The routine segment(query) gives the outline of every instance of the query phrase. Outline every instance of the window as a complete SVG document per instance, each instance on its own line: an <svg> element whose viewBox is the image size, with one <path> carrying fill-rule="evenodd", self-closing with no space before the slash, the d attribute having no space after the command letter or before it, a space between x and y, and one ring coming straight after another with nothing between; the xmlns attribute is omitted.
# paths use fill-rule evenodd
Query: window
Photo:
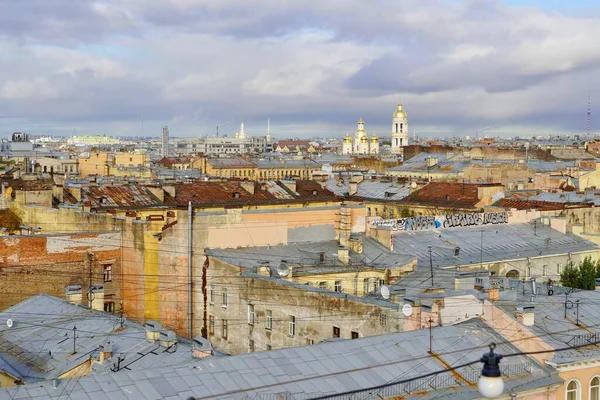
<svg viewBox="0 0 600 400"><path fill-rule="evenodd" d="M227 339L228 333L228 321L224 319L222 321L222 338Z"/></svg>
<svg viewBox="0 0 600 400"><path fill-rule="evenodd" d="M314 344L314 340L312 339L306 339L306 345L312 345Z"/></svg>
<svg viewBox="0 0 600 400"><path fill-rule="evenodd" d="M565 395L566 400L579 400L580 398L580 386L578 381L574 380L573 380L568 383L568 384L566 388L566 397Z"/></svg>
<svg viewBox="0 0 600 400"><path fill-rule="evenodd" d="M600 400L600 377L595 376L590 382L590 393L589 400Z"/></svg>
<svg viewBox="0 0 600 400"><path fill-rule="evenodd" d="M380 314L380 323L381 327L386 327L387 325L387 315L385 314Z"/></svg>
<svg viewBox="0 0 600 400"><path fill-rule="evenodd" d="M543 265L543 271L542 275L545 276L547 276L547 265Z"/></svg>
<svg viewBox="0 0 600 400"><path fill-rule="evenodd" d="M558 263L557 266L557 274L561 275L560 274L562 273L562 269L563 265L562 263Z"/></svg>
<svg viewBox="0 0 600 400"><path fill-rule="evenodd" d="M378 282L378 287L381 287L385 285L385 280L383 279L379 279Z"/></svg>
<svg viewBox="0 0 600 400"><path fill-rule="evenodd" d="M215 290L214 285L210 285L209 294L209 302L210 304L214 304L214 298Z"/></svg>
<svg viewBox="0 0 600 400"><path fill-rule="evenodd" d="M209 315L209 319L208 334L210 335L214 335L214 317L213 315Z"/></svg>
<svg viewBox="0 0 600 400"><path fill-rule="evenodd" d="M272 320L273 322L272 315L272 310L266 310L266 329L271 330L272 328Z"/></svg>
<svg viewBox="0 0 600 400"><path fill-rule="evenodd" d="M359 333L354 331L352 331L351 334L351 339L358 339L359 337Z"/></svg>
<svg viewBox="0 0 600 400"><path fill-rule="evenodd" d="M268 351L272 350L272 346L268 344L266 346L266 350Z"/></svg>
<svg viewBox="0 0 600 400"><path fill-rule="evenodd" d="M371 216L371 208L369 207L367 207L367 211L366 216L369 217Z"/></svg>
<svg viewBox="0 0 600 400"><path fill-rule="evenodd" d="M335 326L333 328L333 338L339 338L340 336L340 328Z"/></svg>
<svg viewBox="0 0 600 400"><path fill-rule="evenodd" d="M295 336L296 326L296 321L295 316L290 315L289 318L289 336Z"/></svg>
<svg viewBox="0 0 600 400"><path fill-rule="evenodd" d="M327 282L319 282L319 288L322 289L327 289Z"/></svg>
<svg viewBox="0 0 600 400"><path fill-rule="evenodd" d="M228 305L228 293L227 288L223 288L222 297L222 307L225 307L225 309Z"/></svg>
<svg viewBox="0 0 600 400"><path fill-rule="evenodd" d="M343 290L343 285L341 280L337 280L336 282L335 280L335 292L340 292L340 294Z"/></svg>
<svg viewBox="0 0 600 400"><path fill-rule="evenodd" d="M104 272L104 282L112 282L112 265L108 264L103 266Z"/></svg>
<svg viewBox="0 0 600 400"><path fill-rule="evenodd" d="M113 313L114 311L114 303L113 301L109 301L104 303L104 311L106 312Z"/></svg>
<svg viewBox="0 0 600 400"><path fill-rule="evenodd" d="M249 342L249 352L252 353L255 351L254 342L254 340L250 339Z"/></svg>
<svg viewBox="0 0 600 400"><path fill-rule="evenodd" d="M369 279L367 278L366 277L363 281L363 293L366 295L369 291Z"/></svg>
<svg viewBox="0 0 600 400"><path fill-rule="evenodd" d="M250 305L252 304L248 305L248 324L250 325L254 325L255 318L254 305Z"/></svg>

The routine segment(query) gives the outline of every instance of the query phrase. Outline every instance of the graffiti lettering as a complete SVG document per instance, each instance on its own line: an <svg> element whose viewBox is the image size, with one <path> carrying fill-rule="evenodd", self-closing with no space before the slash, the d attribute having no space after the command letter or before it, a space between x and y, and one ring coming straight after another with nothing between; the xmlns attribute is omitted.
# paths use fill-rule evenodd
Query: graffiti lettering
<svg viewBox="0 0 600 400"><path fill-rule="evenodd" d="M479 213L453 214L445 216L436 217L432 216L422 216L406 218L372 221L372 227L380 227L389 228L393 230L400 230L415 231L431 229L443 227L444 228L465 227L492 224L501 224L508 223L508 212L498 212L494 213Z"/></svg>

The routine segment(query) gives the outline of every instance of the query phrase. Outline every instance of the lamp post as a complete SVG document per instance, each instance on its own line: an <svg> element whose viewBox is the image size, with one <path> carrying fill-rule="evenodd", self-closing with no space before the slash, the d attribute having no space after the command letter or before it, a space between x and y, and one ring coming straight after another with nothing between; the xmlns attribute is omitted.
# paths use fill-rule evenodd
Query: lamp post
<svg viewBox="0 0 600 400"><path fill-rule="evenodd" d="M482 374L478 383L478 390L484 397L491 398L498 397L503 391L504 387L504 383L501 376L501 371L499 366L500 360L504 357L500 354L497 354L492 351L497 347L495 343L490 344L490 349L489 353L485 353L480 360L483 364Z"/></svg>

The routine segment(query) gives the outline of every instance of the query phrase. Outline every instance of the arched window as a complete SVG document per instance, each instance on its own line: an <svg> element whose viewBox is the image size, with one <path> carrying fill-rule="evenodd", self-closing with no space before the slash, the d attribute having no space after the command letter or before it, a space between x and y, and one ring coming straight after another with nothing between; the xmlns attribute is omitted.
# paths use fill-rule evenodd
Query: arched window
<svg viewBox="0 0 600 400"><path fill-rule="evenodd" d="M600 377L596 376L595 378L594 376L590 382L590 393L589 400L600 400Z"/></svg>
<svg viewBox="0 0 600 400"><path fill-rule="evenodd" d="M566 391L566 397L565 395L566 400L580 400L580 386L578 381L576 380L572 380L567 384Z"/></svg>

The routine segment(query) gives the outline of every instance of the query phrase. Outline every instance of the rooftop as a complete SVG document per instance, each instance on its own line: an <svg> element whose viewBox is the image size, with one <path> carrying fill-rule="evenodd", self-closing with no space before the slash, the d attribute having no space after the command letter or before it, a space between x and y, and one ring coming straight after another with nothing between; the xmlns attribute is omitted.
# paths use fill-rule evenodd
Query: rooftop
<svg viewBox="0 0 600 400"><path fill-rule="evenodd" d="M412 203L434 205L450 208L475 208L480 201L479 192L479 187L502 187L502 184L474 184L458 183L432 182L427 185L405 197L402 201L404 203Z"/></svg>
<svg viewBox="0 0 600 400"><path fill-rule="evenodd" d="M162 202L158 199L144 186L137 184L129 184L127 185L116 185L84 186L81 187L81 202L78 202L72 193L70 188L63 188L63 198L65 204L75 204L82 203L97 209L132 208L155 207L163 206Z"/></svg>
<svg viewBox="0 0 600 400"><path fill-rule="evenodd" d="M253 353L229 357L200 360L191 365L126 372L107 375L83 377L73 381L60 381L58 389L53 389L50 382L0 390L0 398L4 395L17 399L26 398L59 398L65 390L74 398L86 398L94 393L110 393L110 398L137 399L145 397L183 399L196 395L209 400L215 398L241 399L245 398L272 399L274 395L304 399L327 394L341 394L354 390L361 391L360 396L365 399L377 399L377 394L370 388L400 379L415 378L410 384L391 385L385 389L385 395L398 395L423 394L424 388L442 390L452 386L465 392L465 398L471 398L477 391L462 380L454 377L457 373L470 382L477 382L482 367L474 365L428 378L417 379L425 374L443 369L450 365L456 365L478 360L490 342L500 343L496 352L506 354L518 351L494 331L478 321L471 321L457 325L432 329L432 347L438 354L429 356L429 336L420 331L407 332L350 340L331 341L309 346ZM507 389L522 385L527 387L563 382L528 358L517 356L503 361Z"/></svg>

